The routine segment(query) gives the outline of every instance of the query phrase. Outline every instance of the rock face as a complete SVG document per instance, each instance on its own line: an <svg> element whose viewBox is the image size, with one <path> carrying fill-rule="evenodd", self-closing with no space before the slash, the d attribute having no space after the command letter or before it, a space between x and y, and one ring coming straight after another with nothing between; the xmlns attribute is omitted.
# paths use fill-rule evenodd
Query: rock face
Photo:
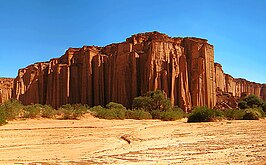
<svg viewBox="0 0 266 165"><path fill-rule="evenodd" d="M263 98L261 99L266 100L265 90L266 84L261 84L253 82L248 81L244 79L238 78L234 78L230 75L228 74L224 74L221 64L215 63L216 86L216 87L217 87L216 96L217 94L217 103L216 107L219 108L235 108L237 105L237 100L242 97L248 95L253 94L257 96Z"/></svg>
<svg viewBox="0 0 266 165"><path fill-rule="evenodd" d="M13 80L15 79L9 78L0 78L0 103L2 103L10 99L11 97L13 85Z"/></svg>
<svg viewBox="0 0 266 165"><path fill-rule="evenodd" d="M19 100L24 104L30 104L34 103L49 104L56 108L67 103L73 104L77 103L88 104L89 106L100 105L104 105L111 101L121 103L127 107L131 107L133 98L137 96L142 95L148 91L160 89L164 91L170 99L173 104L177 105L186 111L190 111L193 106L202 106L206 105L211 108L215 106L217 101L217 90L223 93L232 93L233 96L240 96L242 92L253 93L265 99L265 86L260 84L252 83L242 79L235 79L230 76L223 73L222 67L218 64L214 64L214 48L205 39L193 38L171 38L164 34L156 32L135 34L124 42L105 46L106 47L86 46L79 48L69 48L64 55L59 58L52 59L48 62L38 63L29 66L19 70L18 75L14 81L13 97Z"/></svg>

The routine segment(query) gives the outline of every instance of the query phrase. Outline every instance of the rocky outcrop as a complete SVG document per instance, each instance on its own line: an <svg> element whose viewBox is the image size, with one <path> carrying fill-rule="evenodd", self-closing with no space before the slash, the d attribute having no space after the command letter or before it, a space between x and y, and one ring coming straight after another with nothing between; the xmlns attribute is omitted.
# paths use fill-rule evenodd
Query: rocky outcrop
<svg viewBox="0 0 266 165"><path fill-rule="evenodd" d="M77 103L88 104L89 106L100 105L104 105L111 101L121 103L127 107L131 107L133 98L152 90L163 90L170 99L173 104L177 105L186 111L190 111L193 106L201 106L206 105L211 108L215 106L217 101L217 89L226 92L230 92L234 95L239 95L244 90L245 86L250 84L239 85L241 81L232 78L223 73L221 66L214 64L214 48L205 39L193 38L189 37L183 38L172 38L164 34L155 32L143 33L133 35L124 42L105 46L106 47L86 46L79 48L69 48L64 55L59 58L49 60L49 62L37 63L20 70L17 77L14 82L13 97L22 101L23 104L30 104L34 103L49 104L56 108L67 103L73 104ZM256 91L258 95L263 93L259 85ZM250 93L254 88L248 87Z"/></svg>
<svg viewBox="0 0 266 165"><path fill-rule="evenodd" d="M238 78L234 78L230 75L223 72L221 64L215 63L216 86L217 87L216 91L217 99L217 103L216 107L219 108L223 107L224 108L233 108L237 107L237 100L242 97L247 95L251 95L252 94L262 98L264 100L266 100L265 97L266 99L265 87L266 85L248 81L244 79ZM220 106L223 105L225 106Z"/></svg>
<svg viewBox="0 0 266 165"><path fill-rule="evenodd" d="M2 103L10 99L11 97L13 85L13 80L15 79L9 78L0 78L0 103Z"/></svg>

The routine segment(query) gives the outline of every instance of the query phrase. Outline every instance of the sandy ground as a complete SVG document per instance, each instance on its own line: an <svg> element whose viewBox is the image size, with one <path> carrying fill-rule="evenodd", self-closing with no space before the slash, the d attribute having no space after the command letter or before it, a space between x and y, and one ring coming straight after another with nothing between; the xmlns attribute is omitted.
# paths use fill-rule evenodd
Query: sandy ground
<svg viewBox="0 0 266 165"><path fill-rule="evenodd" d="M0 127L0 164L104 164L265 164L266 154L266 120L252 121L225 121L206 123L186 123L185 119L178 121L167 122L156 120L104 120L87 116L79 120L59 120L39 119L19 121L12 121L8 124Z"/></svg>

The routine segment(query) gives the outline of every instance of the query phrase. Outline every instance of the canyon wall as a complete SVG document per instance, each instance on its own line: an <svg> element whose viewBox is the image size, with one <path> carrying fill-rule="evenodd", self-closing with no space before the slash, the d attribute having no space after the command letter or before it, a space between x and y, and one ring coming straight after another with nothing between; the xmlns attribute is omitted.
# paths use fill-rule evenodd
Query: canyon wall
<svg viewBox="0 0 266 165"><path fill-rule="evenodd" d="M222 67L220 64L216 63L215 64L216 84L217 90L222 92L231 94L236 97L239 97L252 94L257 95L257 96L263 98L261 99L265 99L265 89L266 84L261 84L253 82L248 81L244 79L238 78L234 78L230 75L223 72Z"/></svg>
<svg viewBox="0 0 266 165"><path fill-rule="evenodd" d="M37 63L29 66L18 71L18 75L14 81L14 88L12 97L18 99L24 104L30 104L34 103L49 104L56 108L68 103L73 104L77 103L88 104L89 106L100 105L104 105L111 101L121 103L127 107L131 107L133 98L142 95L148 91L155 90L163 90L170 99L173 105L177 105L186 111L190 111L193 106L207 106L213 108L217 102L217 90L223 93L231 93L235 96L240 96L242 92L246 92L250 94L255 94L265 99L265 85L251 83L242 79L235 79L230 76L223 73L222 67L218 64L214 64L214 48L205 39L193 38L171 38L164 34L156 32L134 34L124 42L108 45L104 47L89 46L85 46L81 48L70 48L59 58L52 59L48 62Z"/></svg>
<svg viewBox="0 0 266 165"><path fill-rule="evenodd" d="M266 84L261 84L253 82L248 81L244 79L238 78L234 78L230 75L224 73L221 65L217 63L215 63L216 84L217 89L216 93L217 97L217 105L220 109L219 104L223 104L222 108L230 108L230 107L235 108L237 105L237 101L242 97L244 97L252 94L257 96L261 98L266 101L265 88Z"/></svg>
<svg viewBox="0 0 266 165"><path fill-rule="evenodd" d="M13 85L13 80L15 79L9 78L0 78L0 103L2 103L10 99L11 97Z"/></svg>

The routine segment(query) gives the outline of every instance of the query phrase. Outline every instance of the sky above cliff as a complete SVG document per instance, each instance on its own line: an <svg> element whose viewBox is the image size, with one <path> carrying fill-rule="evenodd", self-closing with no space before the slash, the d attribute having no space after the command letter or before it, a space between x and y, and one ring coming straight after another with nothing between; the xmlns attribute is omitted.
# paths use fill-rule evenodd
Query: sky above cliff
<svg viewBox="0 0 266 165"><path fill-rule="evenodd" d="M208 0L203 1L193 0L136 0L132 1L122 0L77 0L73 1L61 0L0 0L0 77L15 77L17 74L17 70L35 62L46 61L52 58L58 57L64 54L65 50L70 47L81 47L84 45L93 45L102 46L116 42L121 42L132 35L140 32L157 31L164 33L172 37L177 36L184 37L191 36L209 39L209 43L215 46L215 61L222 64L224 72L228 73L235 77L240 77L248 80L262 83L266 83L266 48L264 40L266 33L266 1L262 0L226 0L222 1Z"/></svg>

